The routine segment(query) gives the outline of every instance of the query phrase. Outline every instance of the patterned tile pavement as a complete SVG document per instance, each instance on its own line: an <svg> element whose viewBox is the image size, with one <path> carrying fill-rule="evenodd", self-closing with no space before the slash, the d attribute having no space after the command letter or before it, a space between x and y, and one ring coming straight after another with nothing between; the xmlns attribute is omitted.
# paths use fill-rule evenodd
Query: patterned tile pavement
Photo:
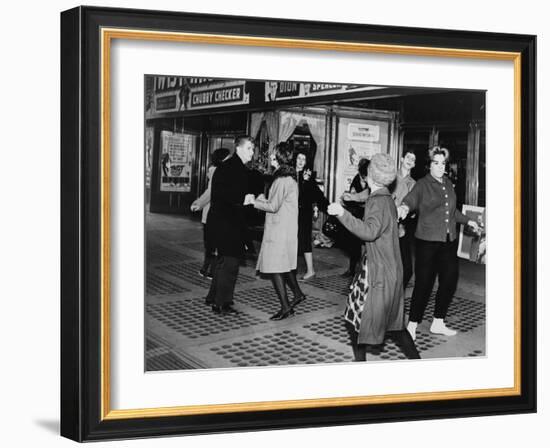
<svg viewBox="0 0 550 448"><path fill-rule="evenodd" d="M269 280L256 275L254 259L248 258L241 266L235 294L235 306L239 313L223 316L216 315L203 302L211 282L198 275L202 260L202 227L199 222L180 216L147 214L146 317L146 370L151 371L208 368L217 368L347 362L352 362L352 354L342 315L350 280L339 275L347 268L347 257L337 249L313 249L317 277L300 284L308 299L299 305L295 316L278 322L269 321L269 316L278 309L278 300ZM452 338L430 334L429 326L433 310L433 299L429 303L426 313L426 320L419 325L416 343L422 358L477 357L485 355L485 330L484 267L461 261L461 276L458 289L447 318L449 325L460 333ZM406 359L394 342L388 338L381 351L367 353L368 362ZM306 269L301 259L298 265L298 277ZM407 298L412 294L412 282L406 293ZM411 303L406 299L406 312Z"/></svg>

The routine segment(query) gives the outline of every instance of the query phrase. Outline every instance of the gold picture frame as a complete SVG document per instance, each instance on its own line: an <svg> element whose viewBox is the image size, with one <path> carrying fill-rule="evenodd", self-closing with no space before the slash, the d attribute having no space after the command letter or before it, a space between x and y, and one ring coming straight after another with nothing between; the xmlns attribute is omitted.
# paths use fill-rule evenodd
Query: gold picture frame
<svg viewBox="0 0 550 448"><path fill-rule="evenodd" d="M97 172L99 180L88 187L95 195L84 197L82 191L66 193L61 225L73 230L72 238L63 237L62 352L62 434L77 441L165 434L183 434L199 432L301 426L411 418L411 414L397 409L394 405L407 403L427 416L470 415L504 412L534 412L535 349L527 344L534 339L534 308L528 301L534 299L532 278L536 275L535 232L526 237L525 232L533 229L535 200L532 178L526 179L526 174L534 172L534 140L524 132L534 124L534 36L501 35L495 44L490 34L428 30L401 30L404 37L395 38L394 28L344 24L314 24L310 37L286 37L291 29L300 30L300 23L254 18L223 18L228 24L224 30L217 16L139 11L138 19L131 11L81 7L62 13L62 130L62 172L63 192ZM110 285L111 209L111 45L116 39L192 43L249 47L270 47L291 49L373 53L509 61L514 64L514 217L514 309L514 387L505 388L295 400L132 409L111 409ZM75 224L75 217L85 212L88 226L97 229L88 237L97 243L97 251L90 253L91 242L84 244L80 238L82 229ZM97 127L90 127L89 111L83 111L83 98L98 108L100 119ZM80 289L83 274L89 280L95 273L100 281L86 293ZM364 42L350 41L345 38L352 30L347 27L364 30ZM83 68L98 68L97 86L84 76ZM235 35L231 20L242 26L244 20L251 29ZM96 145L83 139L78 128L94 134ZM299 416L293 423L282 417L273 415L275 411ZM67 265L77 259L84 264L76 271ZM81 370L91 367L96 373L83 378ZM254 35L253 30L265 25L266 35ZM69 415L77 407L79 418ZM79 334L78 340L64 339ZM206 416L216 422L207 425ZM319 38L322 33L336 37ZM95 160L87 165L81 165L91 158ZM176 22L182 30L173 30ZM381 409L389 413L381 417Z"/></svg>

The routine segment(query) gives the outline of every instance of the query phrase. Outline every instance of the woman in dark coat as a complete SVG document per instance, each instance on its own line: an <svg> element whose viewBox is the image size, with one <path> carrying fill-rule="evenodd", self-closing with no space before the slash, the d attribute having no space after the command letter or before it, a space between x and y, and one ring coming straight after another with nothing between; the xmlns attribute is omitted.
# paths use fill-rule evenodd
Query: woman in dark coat
<svg viewBox="0 0 550 448"><path fill-rule="evenodd" d="M351 182L349 191L343 195L344 202L344 206L355 218L362 219L364 215L365 203L369 193L369 188L367 182L368 167L370 162L368 159L364 158L359 161L358 168L358 172ZM353 277L356 271L356 267L361 258L362 245L362 241L349 231L346 228L341 234L339 243L348 256L349 260L349 267L342 275L342 277Z"/></svg>
<svg viewBox="0 0 550 448"><path fill-rule="evenodd" d="M339 204L331 204L328 209L329 214L336 215L342 224L359 238L365 242L366 249L361 272L352 285L352 291L349 297L345 315L347 327L350 335L356 361L366 361L366 345L379 346L383 344L385 335L389 335L409 358L420 358L410 335L405 329L404 318L404 294L402 286L403 271L401 261L399 245L396 206L387 187L395 180L396 173L395 162L388 154L377 154L372 157L369 167L367 179L371 192L365 204L365 211L363 220L354 217Z"/></svg>
<svg viewBox="0 0 550 448"><path fill-rule="evenodd" d="M299 208L298 219L298 254L303 255L306 263L306 272L301 279L305 281L314 277L315 273L312 254L312 224L314 203L321 211L326 212L329 202L319 188L315 180L312 176L312 172L308 165L306 153L301 152L297 152L295 164L296 168L299 191L298 204Z"/></svg>

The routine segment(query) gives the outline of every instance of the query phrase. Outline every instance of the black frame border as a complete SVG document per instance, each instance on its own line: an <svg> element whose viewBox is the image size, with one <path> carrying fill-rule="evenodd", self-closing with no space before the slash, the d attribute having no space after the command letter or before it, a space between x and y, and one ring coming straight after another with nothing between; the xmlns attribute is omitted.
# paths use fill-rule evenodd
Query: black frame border
<svg viewBox="0 0 550 448"><path fill-rule="evenodd" d="M82 441L306 427L536 412L536 300L537 296L536 205L536 36L526 35L294 20L96 7L78 7L61 13L61 343L61 435L77 441ZM101 420L101 246L101 152L100 148L101 78L101 52L100 31L102 27L298 39L307 39L396 45L513 52L521 52L521 395L515 396L285 410L244 412L187 416L110 420Z"/></svg>

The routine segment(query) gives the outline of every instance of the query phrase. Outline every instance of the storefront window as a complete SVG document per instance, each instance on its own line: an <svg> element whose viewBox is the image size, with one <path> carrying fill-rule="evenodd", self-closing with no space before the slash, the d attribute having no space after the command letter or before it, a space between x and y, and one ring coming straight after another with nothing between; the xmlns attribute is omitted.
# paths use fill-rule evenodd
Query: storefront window
<svg viewBox="0 0 550 448"><path fill-rule="evenodd" d="M258 132L254 137L256 145L255 150L253 161L254 168L262 172L267 172L269 169L269 152L270 142L269 135L266 123L263 121Z"/></svg>
<svg viewBox="0 0 550 448"><path fill-rule="evenodd" d="M307 168L313 169L313 162L315 159L317 149L317 145L310 132L308 125L304 123L304 124L296 127L293 134L289 137L288 141L291 145L295 154L300 152L306 155L307 163ZM322 176L322 173L315 172L313 176L317 177Z"/></svg>
<svg viewBox="0 0 550 448"><path fill-rule="evenodd" d="M404 131L403 144L403 154L407 152L413 152L416 157L416 164L411 173L412 177L417 180L424 176L427 171L427 155L429 144L430 131L426 130L417 130L413 129Z"/></svg>
<svg viewBox="0 0 550 448"><path fill-rule="evenodd" d="M468 150L468 130L446 131L441 130L439 136L439 146L447 148L450 152L450 160L447 169L447 174L454 185L457 198L458 209L461 209L462 204L466 203L467 162Z"/></svg>
<svg viewBox="0 0 550 448"><path fill-rule="evenodd" d="M209 139L209 157L216 149L223 148L227 148L232 154L234 147L234 142L235 136L211 136Z"/></svg>
<svg viewBox="0 0 550 448"><path fill-rule="evenodd" d="M175 133L167 131L162 131L161 136L161 149L159 169L160 169L160 191L165 192L181 192L186 193L191 192L192 170L194 158L197 146L197 136L192 134L184 133Z"/></svg>
<svg viewBox="0 0 550 448"><path fill-rule="evenodd" d="M482 207L486 206L486 166L485 141L485 130L481 130L480 133L479 161L478 170L478 201L477 205Z"/></svg>
<svg viewBox="0 0 550 448"><path fill-rule="evenodd" d="M339 119L338 123L337 156L336 175L334 180L336 197L349 190L354 177L357 176L360 160L364 158L370 160L374 154L381 153L388 153L389 149L389 122L385 121L371 120L366 120L358 117L354 118L343 117Z"/></svg>

